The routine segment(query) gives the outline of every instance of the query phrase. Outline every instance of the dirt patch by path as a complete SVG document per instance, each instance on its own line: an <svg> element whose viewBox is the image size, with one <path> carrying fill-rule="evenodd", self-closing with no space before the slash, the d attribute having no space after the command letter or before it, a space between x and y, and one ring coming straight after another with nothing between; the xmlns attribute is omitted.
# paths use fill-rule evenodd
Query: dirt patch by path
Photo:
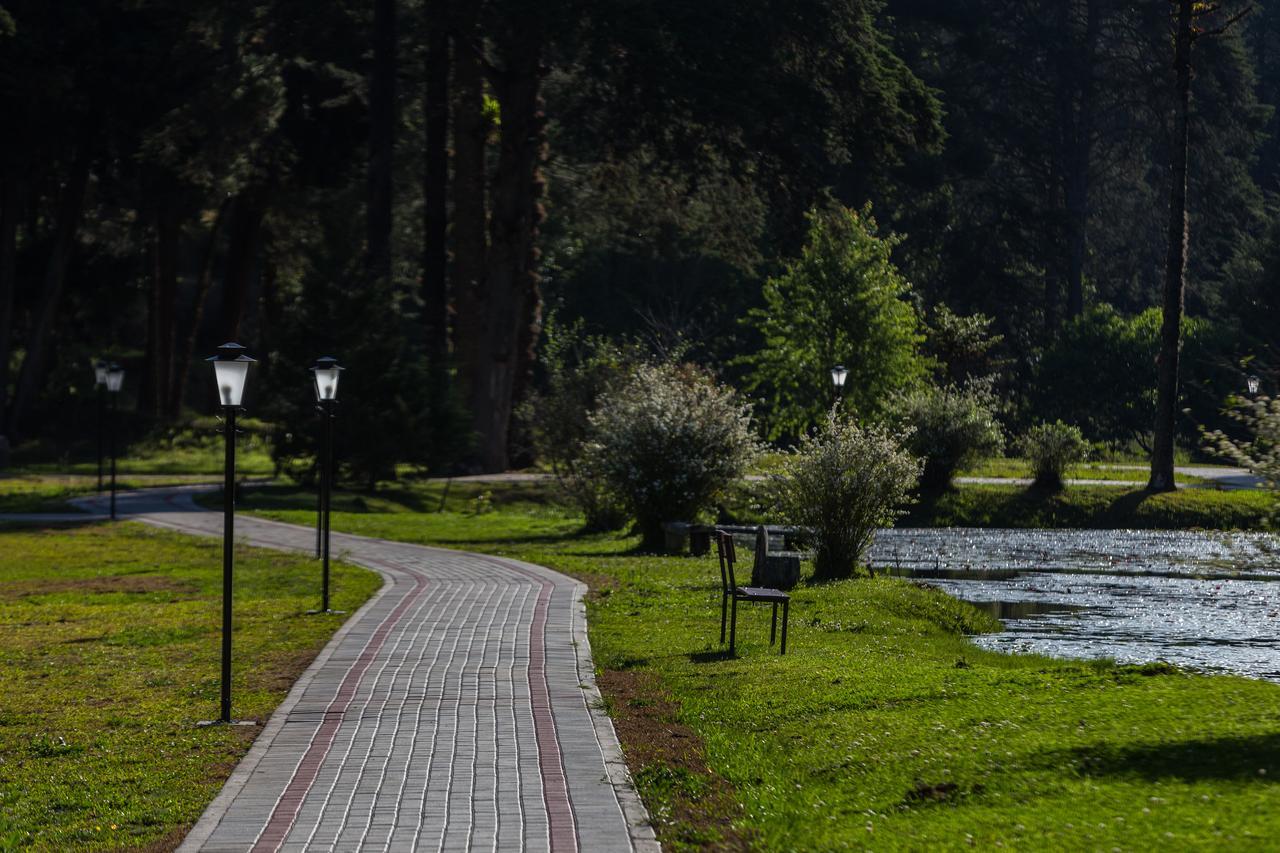
<svg viewBox="0 0 1280 853"><path fill-rule="evenodd" d="M678 705L661 688L654 674L631 671L605 670L598 677L598 684L609 706L610 713L629 766L649 810L660 843L668 850L702 849L724 851L747 851L755 849L750 836L733 826L741 808L733 787L706 765L703 741L692 729L678 721Z"/></svg>

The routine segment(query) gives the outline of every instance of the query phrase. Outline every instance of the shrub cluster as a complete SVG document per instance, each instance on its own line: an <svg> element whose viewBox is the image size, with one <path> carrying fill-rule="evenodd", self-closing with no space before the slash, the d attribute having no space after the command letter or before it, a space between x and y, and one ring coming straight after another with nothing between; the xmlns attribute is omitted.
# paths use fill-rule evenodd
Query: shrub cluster
<svg viewBox="0 0 1280 853"><path fill-rule="evenodd" d="M589 419L592 438L585 444L582 464L624 502L642 535L644 548L658 548L663 542L662 522L677 520L692 521L727 487L743 476L758 450L747 406L729 389L695 366L666 364L637 367L623 386L600 401Z"/></svg>
<svg viewBox="0 0 1280 853"><path fill-rule="evenodd" d="M925 460L921 482L924 488L934 490L948 487L958 470L983 456L999 454L1004 446L1003 432L995 414L997 401L987 385L979 381L962 385L928 386L899 395L894 406L894 419L901 429L911 431L906 445L912 453Z"/></svg>
<svg viewBox="0 0 1280 853"><path fill-rule="evenodd" d="M920 474L920 463L902 447L902 437L881 426L861 426L831 410L815 435L803 437L798 448L786 456L780 472L770 479L779 514L790 524L809 529L815 551L814 578L822 580L850 577L879 527L890 525L900 514Z"/></svg>
<svg viewBox="0 0 1280 853"><path fill-rule="evenodd" d="M1042 423L1028 429L1019 440L1018 445L1021 452L1031 463L1034 486L1051 489L1060 489L1064 486L1063 476L1067 467L1082 461L1087 457L1089 446L1078 427L1066 424L1060 420L1050 423Z"/></svg>

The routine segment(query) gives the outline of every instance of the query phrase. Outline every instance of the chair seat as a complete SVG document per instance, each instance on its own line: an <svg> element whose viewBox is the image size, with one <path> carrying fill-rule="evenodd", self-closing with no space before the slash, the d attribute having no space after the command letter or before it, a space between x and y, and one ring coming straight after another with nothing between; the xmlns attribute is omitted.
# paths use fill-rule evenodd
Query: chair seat
<svg viewBox="0 0 1280 853"><path fill-rule="evenodd" d="M757 587L736 587L733 594L740 599L758 600L765 601L775 601L780 602L789 600L789 594L776 589Z"/></svg>

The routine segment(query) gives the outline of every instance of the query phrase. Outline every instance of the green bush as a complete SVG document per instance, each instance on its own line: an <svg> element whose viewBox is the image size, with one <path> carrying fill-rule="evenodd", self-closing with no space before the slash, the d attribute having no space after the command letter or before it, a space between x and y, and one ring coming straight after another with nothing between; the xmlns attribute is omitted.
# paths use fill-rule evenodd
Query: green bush
<svg viewBox="0 0 1280 853"><path fill-rule="evenodd" d="M1020 438L1018 444L1020 451L1031 463L1035 487L1059 489L1064 486L1063 475L1068 466L1082 461L1087 457L1089 446L1078 427L1066 424L1059 420L1052 423L1042 423L1030 428Z"/></svg>
<svg viewBox="0 0 1280 853"><path fill-rule="evenodd" d="M807 529L815 549L814 578L822 580L850 578L878 528L891 525L900 514L920 473L920 463L903 448L901 438L882 426L863 427L832 410L816 434L803 437L798 448L784 458L780 473L771 476L772 493L780 514L788 523Z"/></svg>
<svg viewBox="0 0 1280 853"><path fill-rule="evenodd" d="M602 401L589 420L592 437L585 447L584 460L588 471L621 498L638 525L646 548L661 547L663 521L693 521L717 496L743 476L758 451L747 408L730 388L716 383L705 371L690 365L637 366L627 383Z"/></svg>
<svg viewBox="0 0 1280 853"><path fill-rule="evenodd" d="M1003 431L995 415L996 400L984 383L971 383L964 385L930 386L900 395L894 402L893 417L901 429L911 431L906 447L925 462L921 479L924 489L935 490L949 486L957 471L981 457L1000 453L1004 445Z"/></svg>

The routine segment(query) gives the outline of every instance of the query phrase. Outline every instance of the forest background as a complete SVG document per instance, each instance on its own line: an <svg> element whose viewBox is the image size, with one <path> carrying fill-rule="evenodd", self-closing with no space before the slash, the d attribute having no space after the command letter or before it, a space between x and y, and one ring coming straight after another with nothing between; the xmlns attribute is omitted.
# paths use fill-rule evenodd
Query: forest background
<svg viewBox="0 0 1280 853"><path fill-rule="evenodd" d="M535 0L228 0L196 5L178 0L1 1L0 25L0 433L32 459L90 448L94 358L125 366L127 429L134 438L180 430L216 404L201 357L236 339L260 360L245 404L272 434L281 464L310 458L314 419L306 369L318 355L336 355L345 367L339 455L349 476L372 481L406 464L435 472L496 471L536 461L523 404L556 372L611 343L647 358L696 362L747 393L766 438L788 444L830 403L830 364L851 366L847 398L862 415L921 384L987 382L1008 432L1058 417L1107 447L1151 447L1179 136L1178 11L1195 13L1190 89L1185 306L1176 432L1193 449L1200 426L1223 427L1222 405L1255 372L1271 390L1280 379L1280 2L1217 6L1159 0L756 0L750 3ZM911 356L880 366L878 329ZM823 241L852 252L845 267L821 264ZM866 315L869 291L905 308ZM840 271L863 270L889 290L854 285Z"/></svg>

